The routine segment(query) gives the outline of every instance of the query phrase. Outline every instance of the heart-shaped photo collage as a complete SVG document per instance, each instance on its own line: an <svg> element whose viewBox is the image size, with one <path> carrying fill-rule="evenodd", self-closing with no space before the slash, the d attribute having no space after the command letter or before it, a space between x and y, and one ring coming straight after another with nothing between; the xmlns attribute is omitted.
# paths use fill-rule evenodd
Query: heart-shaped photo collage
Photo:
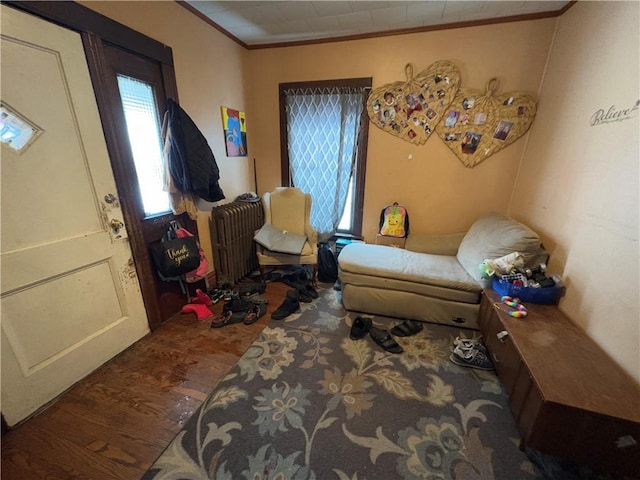
<svg viewBox="0 0 640 480"><path fill-rule="evenodd" d="M405 67L406 80L384 85L373 90L367 101L367 111L372 122L384 131L417 145L423 145L434 130L465 166L471 168L515 141L529 129L536 115L537 103L535 97L527 93L515 92L494 96L499 82L495 77L488 82L485 92L459 87L461 79L457 66L449 61L437 61L414 78L411 63Z"/></svg>
<svg viewBox="0 0 640 480"><path fill-rule="evenodd" d="M442 118L444 113L453 100L460 84L460 74L458 69L452 62L440 61L433 64L427 69L421 72L414 78L413 73L413 68L410 64L405 67L406 81L387 84L372 91L367 102L368 113L371 120L381 129L393 135L418 145L424 144Z"/></svg>
<svg viewBox="0 0 640 480"><path fill-rule="evenodd" d="M498 86L498 82L495 78L490 80L484 93L478 90L461 88L456 95L447 112L444 121L437 126L438 135L456 155L466 167L473 167L518 139L530 128L537 110L536 100L533 96L525 93L514 92L493 96Z"/></svg>

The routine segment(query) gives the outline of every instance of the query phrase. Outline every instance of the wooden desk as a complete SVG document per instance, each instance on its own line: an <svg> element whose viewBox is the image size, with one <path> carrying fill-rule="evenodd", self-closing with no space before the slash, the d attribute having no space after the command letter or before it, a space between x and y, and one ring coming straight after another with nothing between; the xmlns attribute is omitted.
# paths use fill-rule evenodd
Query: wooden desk
<svg viewBox="0 0 640 480"><path fill-rule="evenodd" d="M510 406L522 438L521 447L527 446L549 454L566 458L607 471L640 477L640 385L617 365L604 351L554 305L538 305L527 302L528 315L522 319L506 315L510 308L500 302L500 295L489 289L484 292L479 313L478 324L499 376L508 393Z"/></svg>

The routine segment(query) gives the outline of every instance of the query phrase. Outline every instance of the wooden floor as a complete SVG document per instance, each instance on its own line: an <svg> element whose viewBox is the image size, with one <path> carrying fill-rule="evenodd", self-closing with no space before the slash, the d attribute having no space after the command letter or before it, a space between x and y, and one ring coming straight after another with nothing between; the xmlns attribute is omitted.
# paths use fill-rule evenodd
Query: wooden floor
<svg viewBox="0 0 640 480"><path fill-rule="evenodd" d="M271 313L281 304L289 287L282 283L269 283L265 295L269 301L267 314L251 326L238 324L212 330L209 322L198 322L193 314L177 316L139 341L77 384L41 413L2 436L1 480L72 479L102 480L138 479L161 453L203 401L233 366L267 324ZM222 308L222 301L212 307L217 314Z"/></svg>

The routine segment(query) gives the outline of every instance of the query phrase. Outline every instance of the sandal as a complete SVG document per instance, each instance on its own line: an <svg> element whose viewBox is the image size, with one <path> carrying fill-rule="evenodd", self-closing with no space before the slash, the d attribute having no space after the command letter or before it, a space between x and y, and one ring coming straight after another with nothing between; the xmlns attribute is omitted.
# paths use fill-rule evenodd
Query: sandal
<svg viewBox="0 0 640 480"><path fill-rule="evenodd" d="M211 328L218 328L226 326L232 324L243 322L245 316L245 312L233 312L229 310L224 312L218 317L214 318L211 324Z"/></svg>
<svg viewBox="0 0 640 480"><path fill-rule="evenodd" d="M369 327L369 333L374 342L380 346L386 351L392 353L398 354L403 352L403 348L394 340L387 330L383 330L375 327Z"/></svg>
<svg viewBox="0 0 640 480"><path fill-rule="evenodd" d="M391 334L395 336L402 337L406 337L414 335L418 333L423 330L423 326L420 322L411 320L404 320L401 324L394 326L391 330Z"/></svg>
<svg viewBox="0 0 640 480"><path fill-rule="evenodd" d="M362 317L357 317L354 321L351 328L350 333L350 339L355 340L363 338L372 326L372 320L368 318Z"/></svg>
<svg viewBox="0 0 640 480"><path fill-rule="evenodd" d="M266 312L266 304L256 304L251 307L244 317L243 323L246 325L250 325L254 323L262 317Z"/></svg>

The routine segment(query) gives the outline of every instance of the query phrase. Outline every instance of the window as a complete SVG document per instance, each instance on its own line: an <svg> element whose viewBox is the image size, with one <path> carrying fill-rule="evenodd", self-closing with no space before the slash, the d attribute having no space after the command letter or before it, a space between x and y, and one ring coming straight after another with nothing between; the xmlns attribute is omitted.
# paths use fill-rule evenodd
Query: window
<svg viewBox="0 0 640 480"><path fill-rule="evenodd" d="M122 75L117 75L118 85L138 181L144 210L146 217L165 213L171 210L168 192L163 190L163 164L160 129L158 122L159 115L155 104L153 87L137 79Z"/></svg>
<svg viewBox="0 0 640 480"><path fill-rule="evenodd" d="M288 186L296 186L313 195L312 222L322 240L334 234L361 236L368 129L368 117L366 111L366 101L371 85L371 78L280 84L282 184Z"/></svg>

